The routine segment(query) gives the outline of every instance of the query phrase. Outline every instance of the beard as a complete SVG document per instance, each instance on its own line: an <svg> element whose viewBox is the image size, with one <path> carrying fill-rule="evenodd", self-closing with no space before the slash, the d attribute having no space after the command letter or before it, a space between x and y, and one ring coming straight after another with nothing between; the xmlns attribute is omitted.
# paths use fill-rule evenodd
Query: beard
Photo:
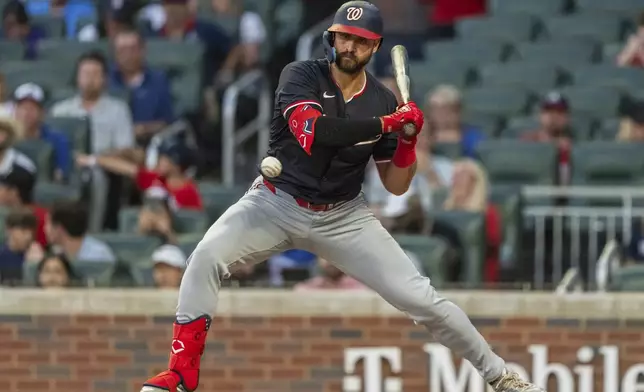
<svg viewBox="0 0 644 392"><path fill-rule="evenodd" d="M336 56L335 63L340 70L345 73L350 74L356 74L362 71L364 67L368 64L371 58L371 55L361 61L354 55L350 53L338 53Z"/></svg>

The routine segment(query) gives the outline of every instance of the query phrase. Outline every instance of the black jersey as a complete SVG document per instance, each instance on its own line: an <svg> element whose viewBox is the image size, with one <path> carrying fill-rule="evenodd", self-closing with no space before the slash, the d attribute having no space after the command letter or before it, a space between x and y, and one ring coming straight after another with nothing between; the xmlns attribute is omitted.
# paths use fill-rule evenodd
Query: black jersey
<svg viewBox="0 0 644 392"><path fill-rule="evenodd" d="M391 160L397 145L397 135L393 133L377 137L373 140L362 142L350 147L340 148L313 144L310 155L302 148L288 126L288 119L292 110L302 105L310 105L320 110L325 116L345 118L372 118L391 114L396 110L397 102L394 94L367 71L366 83L363 88L345 103L340 89L332 78L327 59L292 62L283 69L275 95L275 106L271 126L268 155L278 158L283 166L281 174L270 180L275 186L291 195L315 204L330 204L353 199L360 193L364 178L366 166L372 156L376 162Z"/></svg>

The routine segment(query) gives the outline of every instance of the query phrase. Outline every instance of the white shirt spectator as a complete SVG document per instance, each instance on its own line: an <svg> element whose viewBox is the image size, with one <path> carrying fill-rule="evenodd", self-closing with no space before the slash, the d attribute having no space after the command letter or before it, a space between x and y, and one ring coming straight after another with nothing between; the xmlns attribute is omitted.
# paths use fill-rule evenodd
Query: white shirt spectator
<svg viewBox="0 0 644 392"><path fill-rule="evenodd" d="M262 44L266 39L267 34L265 26L259 14L250 11L246 11L241 15L239 32L240 36L240 42L243 44Z"/></svg>
<svg viewBox="0 0 644 392"><path fill-rule="evenodd" d="M112 250L107 244L87 234L83 239L81 246L76 256L76 260L83 261L116 262L117 259Z"/></svg>

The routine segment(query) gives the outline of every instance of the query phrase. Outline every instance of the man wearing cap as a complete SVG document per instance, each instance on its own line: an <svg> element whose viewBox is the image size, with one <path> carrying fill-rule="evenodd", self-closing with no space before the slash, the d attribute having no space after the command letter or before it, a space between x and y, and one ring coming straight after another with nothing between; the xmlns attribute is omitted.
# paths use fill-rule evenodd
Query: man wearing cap
<svg viewBox="0 0 644 392"><path fill-rule="evenodd" d="M151 260L153 264L153 280L156 287L163 289L174 289L178 288L186 265L186 256L180 248L174 245L163 245L157 248L151 256Z"/></svg>
<svg viewBox="0 0 644 392"><path fill-rule="evenodd" d="M313 252L319 257L330 261L348 275L379 294L388 302L428 329L436 341L469 360L496 392L541 392L539 388L525 382L516 374L506 369L505 362L495 354L461 309L437 293L427 278L421 275L413 262L372 213L362 193L365 168L372 157L376 161L382 184L390 193L401 195L408 190L416 168L415 146L418 135L401 133L405 125L412 124L417 131L422 129L424 116L414 102L397 106L395 95L364 69L382 43L383 22L379 9L367 1L349 1L339 8L329 29L322 35L327 54L325 59L298 61L287 65L282 72L276 91L268 154L282 162L282 172L274 177L259 176L246 194L214 223L189 258L180 288L168 369L145 382L142 392L177 391L194 391L198 388L201 356L205 349L206 336L216 309L221 279L229 276L239 263L253 265L281 252L295 247Z"/></svg>
<svg viewBox="0 0 644 392"><path fill-rule="evenodd" d="M61 181L67 178L70 173L72 163L71 158L71 147L69 141L65 135L52 129L43 122L46 113L44 108L45 98L45 93L42 87L33 83L27 83L21 85L15 90L13 99L16 103L15 116L17 120L22 126L24 139L43 140L53 147L55 166L53 174L54 180Z"/></svg>

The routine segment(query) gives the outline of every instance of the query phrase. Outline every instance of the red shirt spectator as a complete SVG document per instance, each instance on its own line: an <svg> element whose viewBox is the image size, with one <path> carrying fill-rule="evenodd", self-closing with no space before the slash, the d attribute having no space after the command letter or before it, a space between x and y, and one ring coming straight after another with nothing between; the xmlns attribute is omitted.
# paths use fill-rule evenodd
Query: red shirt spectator
<svg viewBox="0 0 644 392"><path fill-rule="evenodd" d="M502 228L500 215L496 207L489 203L485 211L486 225L486 253L484 269L484 278L486 282L496 282L499 278L499 266L500 250L502 239Z"/></svg>
<svg viewBox="0 0 644 392"><path fill-rule="evenodd" d="M419 0L425 4L433 4L429 17L430 21L436 25L450 25L462 18L486 14L486 0Z"/></svg>
<svg viewBox="0 0 644 392"><path fill-rule="evenodd" d="M32 205L31 208L37 220L36 236L35 237L36 241L43 247L47 246L47 238L45 230L45 225L47 218L48 210L42 207L36 205Z"/></svg>
<svg viewBox="0 0 644 392"><path fill-rule="evenodd" d="M161 186L169 192L177 208L186 209L203 209L202 201L196 184L188 178L180 179L172 179L168 180L154 171L150 171L143 168L137 172L135 179L136 183L140 190L144 191L153 186Z"/></svg>

